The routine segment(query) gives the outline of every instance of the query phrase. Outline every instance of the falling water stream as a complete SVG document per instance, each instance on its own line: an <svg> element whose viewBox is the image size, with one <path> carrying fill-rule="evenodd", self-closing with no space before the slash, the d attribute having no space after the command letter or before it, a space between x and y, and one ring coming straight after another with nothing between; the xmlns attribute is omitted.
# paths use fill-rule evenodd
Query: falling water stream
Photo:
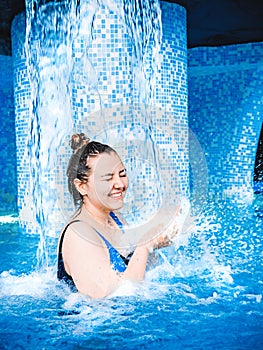
<svg viewBox="0 0 263 350"><path fill-rule="evenodd" d="M26 49L32 96L30 131L30 135L28 147L31 175L30 181L32 188L34 207L34 214L40 238L38 252L38 267L47 266L48 260L46 245L46 237L49 233L50 215L54 206L56 193L50 185L50 175L55 166L57 153L63 137L72 130L72 115L70 97L70 78L72 61L71 54L71 43L76 31L73 19L76 15L76 7L69 1L59 2L40 1L28 0L26 4L27 21L26 36Z"/></svg>
<svg viewBox="0 0 263 350"><path fill-rule="evenodd" d="M103 6L118 15L121 21L126 28L132 42L135 83L139 100L139 106L142 124L145 128L144 152L148 152L146 157L151 158L157 172L158 184L160 189L160 176L158 172L158 157L154 140L151 107L154 88L154 77L156 70L162 35L161 16L159 1L127 1L100 1L94 0L54 1L26 0L27 21L26 36L26 43L27 63L29 71L32 98L28 150L28 154L30 161L30 181L33 195L34 209L34 214L40 239L38 251L38 267L48 266L48 258L46 246L46 237L50 235L50 223L54 206L56 202L56 191L51 184L59 150L62 143L66 136L70 135L74 127L74 113L72 109L72 96L71 79L73 74L84 82L86 86L95 89L100 100L101 98L98 87L98 79L88 55L88 48L93 39L93 24L97 11ZM84 43L83 53L78 61L74 61L72 53L72 46L77 35ZM107 128L102 103L99 123L105 126L105 134L107 140ZM137 118L136 113L132 122L136 124ZM83 26L82 18L86 18Z"/></svg>

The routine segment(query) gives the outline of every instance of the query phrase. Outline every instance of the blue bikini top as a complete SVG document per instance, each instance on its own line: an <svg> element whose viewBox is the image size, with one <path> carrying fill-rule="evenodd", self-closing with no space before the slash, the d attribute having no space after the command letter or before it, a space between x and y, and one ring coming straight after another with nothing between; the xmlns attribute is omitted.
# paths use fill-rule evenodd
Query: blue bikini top
<svg viewBox="0 0 263 350"><path fill-rule="evenodd" d="M114 248L108 240L100 234L101 233L94 228L93 228L98 235L102 238L106 245L108 249L110 257L110 263L113 269L119 272L124 272L126 269L130 259L133 254L133 252L131 253L126 257L122 256L118 251L118 250Z"/></svg>

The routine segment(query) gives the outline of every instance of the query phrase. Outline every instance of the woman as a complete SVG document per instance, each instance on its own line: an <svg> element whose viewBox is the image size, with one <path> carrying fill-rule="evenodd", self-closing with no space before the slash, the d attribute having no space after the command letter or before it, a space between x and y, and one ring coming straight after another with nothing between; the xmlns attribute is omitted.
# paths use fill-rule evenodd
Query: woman
<svg viewBox="0 0 263 350"><path fill-rule="evenodd" d="M79 205L79 208L74 216L65 227L60 236L58 250L58 279L64 281L77 291L92 298L102 298L112 293L125 280L140 281L144 278L149 251L168 245L170 241L167 235L161 235L155 238L151 238L157 227L145 230L138 239L133 233L124 233L124 221L117 211L123 206L125 196L129 183L125 168L118 155L110 146L87 139L84 134L74 134L71 140L71 145L73 152L67 169L68 183L69 190L73 197L75 205Z"/></svg>

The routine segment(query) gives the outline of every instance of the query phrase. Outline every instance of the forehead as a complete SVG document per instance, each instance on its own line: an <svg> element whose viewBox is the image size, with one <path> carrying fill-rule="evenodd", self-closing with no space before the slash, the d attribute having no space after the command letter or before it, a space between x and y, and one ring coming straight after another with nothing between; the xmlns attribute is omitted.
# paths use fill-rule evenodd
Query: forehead
<svg viewBox="0 0 263 350"><path fill-rule="evenodd" d="M106 153L105 152L89 160L89 166L91 166L92 170L92 172L97 174L98 175L103 175L115 172L116 171L117 171L124 166L118 155L114 152Z"/></svg>

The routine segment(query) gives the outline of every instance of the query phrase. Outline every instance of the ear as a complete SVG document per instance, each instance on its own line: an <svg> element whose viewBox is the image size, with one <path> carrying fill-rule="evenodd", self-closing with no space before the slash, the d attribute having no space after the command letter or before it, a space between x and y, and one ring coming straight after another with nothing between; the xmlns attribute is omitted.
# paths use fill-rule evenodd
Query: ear
<svg viewBox="0 0 263 350"><path fill-rule="evenodd" d="M80 180L76 178L74 180L74 184L77 190L82 196L87 195L87 188L86 183L85 183Z"/></svg>

